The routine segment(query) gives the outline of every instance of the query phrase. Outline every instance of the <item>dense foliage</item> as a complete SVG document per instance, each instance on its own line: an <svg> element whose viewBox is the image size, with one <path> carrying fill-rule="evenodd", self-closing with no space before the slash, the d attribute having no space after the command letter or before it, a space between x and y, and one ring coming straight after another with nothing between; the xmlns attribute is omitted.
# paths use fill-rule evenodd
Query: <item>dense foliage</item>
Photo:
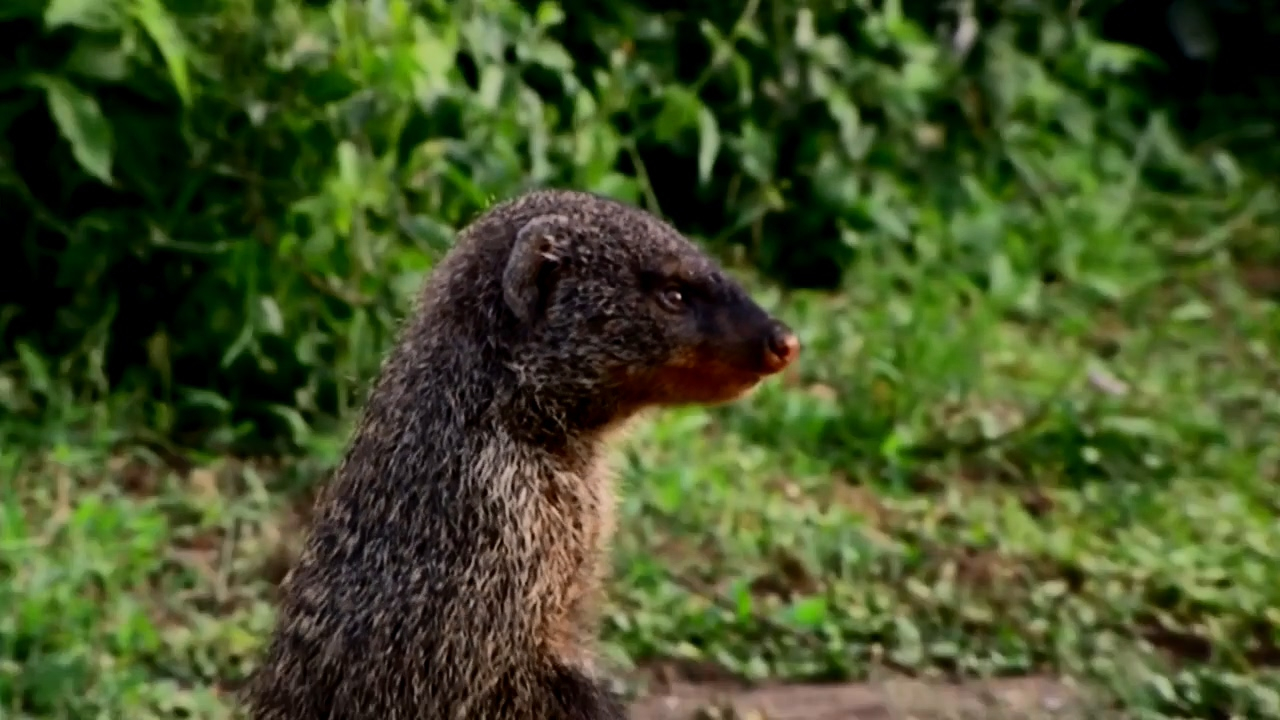
<svg viewBox="0 0 1280 720"><path fill-rule="evenodd" d="M315 418L341 409L354 398L352 382L372 369L403 299L457 227L494 199L535 184L570 184L643 203L793 285L832 286L846 280L856 257L888 269L894 256L942 258L1003 293L1030 299L1041 282L1067 281L1109 297L1133 292L1146 281L1130 273L1138 256L1161 252L1172 239L1153 228L1150 244L1084 247L1082 237L1144 220L1136 208L1156 201L1137 178L1158 176L1162 190L1217 192L1242 181L1226 155L1186 155L1132 77L1144 53L1102 40L1090 19L1011 4L954 10L861 2L754 2L686 9L654 3L448 2L304 3L282 0L28 0L3 10L5 70L0 76L0 206L11 223L17 257L1 269L3 402L12 412L84 422L85 399L113 396L113 415L179 440L224 443L298 438ZM1134 196L1120 211L1106 211L1093 198L1113 190Z"/></svg>

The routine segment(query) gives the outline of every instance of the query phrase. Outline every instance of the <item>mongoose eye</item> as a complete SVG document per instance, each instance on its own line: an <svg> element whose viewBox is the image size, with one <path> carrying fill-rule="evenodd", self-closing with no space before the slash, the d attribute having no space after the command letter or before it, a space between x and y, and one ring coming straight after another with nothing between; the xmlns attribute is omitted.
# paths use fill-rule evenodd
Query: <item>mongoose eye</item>
<svg viewBox="0 0 1280 720"><path fill-rule="evenodd" d="M681 290L676 287L669 287L662 290L658 295L659 303L667 310L674 313L682 312L686 309L685 297Z"/></svg>

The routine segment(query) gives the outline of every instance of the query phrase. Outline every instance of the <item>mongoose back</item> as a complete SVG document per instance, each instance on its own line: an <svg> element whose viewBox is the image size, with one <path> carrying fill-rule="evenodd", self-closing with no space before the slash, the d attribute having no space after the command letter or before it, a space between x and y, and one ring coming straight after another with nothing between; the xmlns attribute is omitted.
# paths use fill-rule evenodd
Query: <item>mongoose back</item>
<svg viewBox="0 0 1280 720"><path fill-rule="evenodd" d="M253 720L622 720L627 712L595 668L596 611L613 523L614 498L604 443L625 421L648 408L733 401L792 362L800 350L794 334L755 303L717 264L671 226L641 209L586 193L547 189L495 205L458 234L454 247L435 268L376 380L346 454L317 505L303 553L282 583L276 630L244 697Z"/></svg>

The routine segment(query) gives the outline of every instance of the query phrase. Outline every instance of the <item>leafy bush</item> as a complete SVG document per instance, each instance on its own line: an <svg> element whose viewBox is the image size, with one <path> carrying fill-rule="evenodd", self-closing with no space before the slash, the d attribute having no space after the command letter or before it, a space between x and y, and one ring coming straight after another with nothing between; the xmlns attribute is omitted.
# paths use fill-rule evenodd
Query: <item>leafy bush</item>
<svg viewBox="0 0 1280 720"><path fill-rule="evenodd" d="M1185 154L1160 118L1142 110L1142 95L1125 84L1141 54L1098 38L1090 23L1057 11L986 5L979 15L847 0L803 3L754 0L742 6L667 7L659 3L447 2L303 3L290 0L32 0L8 5L0 22L8 69L0 77L0 207L13 221L19 256L0 271L6 294L0 329L0 398L11 413L57 420L57 427L109 424L123 432L218 446L300 441L315 421L345 408L375 365L413 288L455 230L494 199L533 185L568 184L639 202L792 285L834 286L868 271L889 274L901 259L958 267L1020 312L1035 313L1048 285L1064 279L1105 299L1135 292L1147 280L1131 271L1163 248L1157 234L1149 245L1088 243L1082 239L1142 224L1140 177L1156 176L1168 190L1221 190L1232 177ZM1096 204L1119 194L1130 202Z"/></svg>

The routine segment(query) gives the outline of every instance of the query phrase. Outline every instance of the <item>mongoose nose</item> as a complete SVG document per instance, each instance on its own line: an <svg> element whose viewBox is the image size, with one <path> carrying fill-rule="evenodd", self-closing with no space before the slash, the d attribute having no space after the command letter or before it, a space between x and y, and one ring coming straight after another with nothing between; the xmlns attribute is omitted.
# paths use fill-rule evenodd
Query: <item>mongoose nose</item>
<svg viewBox="0 0 1280 720"><path fill-rule="evenodd" d="M765 364L769 372L778 372L792 363L798 355L800 350L800 344L796 334L783 327L778 327L771 333L766 347Z"/></svg>

